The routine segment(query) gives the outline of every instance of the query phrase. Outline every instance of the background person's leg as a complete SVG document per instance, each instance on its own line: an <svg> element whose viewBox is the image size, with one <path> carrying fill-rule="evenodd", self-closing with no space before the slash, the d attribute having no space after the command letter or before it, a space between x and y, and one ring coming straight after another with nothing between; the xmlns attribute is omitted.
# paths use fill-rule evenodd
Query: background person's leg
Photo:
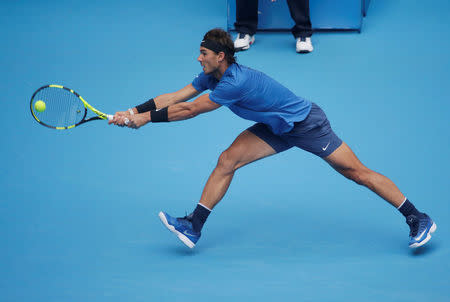
<svg viewBox="0 0 450 302"><path fill-rule="evenodd" d="M239 33L253 35L256 33L258 21L258 0L236 0L236 17L235 28Z"/></svg>
<svg viewBox="0 0 450 302"><path fill-rule="evenodd" d="M287 0L291 16L295 23L294 27L291 30L295 38L303 37L301 38L310 37L312 34L312 27L310 19L309 0Z"/></svg>

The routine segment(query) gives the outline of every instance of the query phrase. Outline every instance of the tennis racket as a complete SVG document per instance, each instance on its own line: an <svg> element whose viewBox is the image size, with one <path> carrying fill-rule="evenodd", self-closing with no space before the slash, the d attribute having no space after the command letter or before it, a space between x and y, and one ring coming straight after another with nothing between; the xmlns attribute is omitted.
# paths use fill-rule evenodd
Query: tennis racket
<svg viewBox="0 0 450 302"><path fill-rule="evenodd" d="M53 129L62 130L70 129L90 121L99 120L111 120L113 116L101 112L93 107L82 98L78 93L71 89L60 85L45 85L36 90L32 96L30 103L30 108L33 118L42 125ZM95 114L95 116L87 117L88 113L88 109Z"/></svg>

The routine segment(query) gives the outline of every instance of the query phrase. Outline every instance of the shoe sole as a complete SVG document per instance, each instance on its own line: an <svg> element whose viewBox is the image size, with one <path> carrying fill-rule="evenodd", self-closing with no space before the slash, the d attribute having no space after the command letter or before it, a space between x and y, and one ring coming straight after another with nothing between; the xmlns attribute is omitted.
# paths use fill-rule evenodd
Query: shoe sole
<svg viewBox="0 0 450 302"><path fill-rule="evenodd" d="M408 247L412 248L416 248L421 246L427 243L431 238L432 237L431 234L435 232L437 228L437 226L433 221L433 224L430 229L428 233L426 238L420 242L416 243L413 244Z"/></svg>
<svg viewBox="0 0 450 302"><path fill-rule="evenodd" d="M195 247L195 244L187 237L183 234L176 230L173 226L169 224L163 212L159 212L159 214L158 215L163 224L172 232L187 246L192 249L193 248Z"/></svg>

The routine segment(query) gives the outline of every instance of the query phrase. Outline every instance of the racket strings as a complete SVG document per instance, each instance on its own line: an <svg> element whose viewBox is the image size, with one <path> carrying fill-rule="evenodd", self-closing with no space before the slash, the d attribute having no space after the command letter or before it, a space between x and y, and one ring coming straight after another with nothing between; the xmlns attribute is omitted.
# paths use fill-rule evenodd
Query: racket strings
<svg viewBox="0 0 450 302"><path fill-rule="evenodd" d="M55 87L47 87L37 92L33 99L32 108L34 115L44 124L54 127L67 127L75 125L83 120L86 114L86 110L82 101L74 94L68 90ZM42 100L46 105L45 111L41 112L37 111L34 107L34 103L39 100Z"/></svg>

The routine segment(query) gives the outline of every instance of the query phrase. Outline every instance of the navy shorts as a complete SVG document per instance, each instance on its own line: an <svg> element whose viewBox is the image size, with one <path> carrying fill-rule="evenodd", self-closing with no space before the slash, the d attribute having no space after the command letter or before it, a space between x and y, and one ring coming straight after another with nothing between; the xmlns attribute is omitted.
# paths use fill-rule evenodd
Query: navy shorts
<svg viewBox="0 0 450 302"><path fill-rule="evenodd" d="M294 123L294 127L290 132L279 135L274 134L266 124L258 123L246 129L263 140L268 144L278 153L282 152L295 146L323 158L329 155L337 149L342 144L342 140L334 133L326 116L322 109L314 103L312 103L311 111L305 120Z"/></svg>

